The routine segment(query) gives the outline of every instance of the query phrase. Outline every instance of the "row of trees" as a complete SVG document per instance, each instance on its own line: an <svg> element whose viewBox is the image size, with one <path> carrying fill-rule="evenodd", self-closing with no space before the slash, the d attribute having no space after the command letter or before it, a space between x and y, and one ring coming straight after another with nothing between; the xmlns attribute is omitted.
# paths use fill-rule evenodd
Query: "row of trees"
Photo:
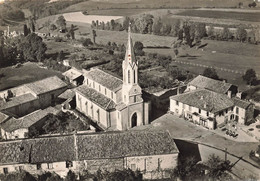
<svg viewBox="0 0 260 181"><path fill-rule="evenodd" d="M253 29L249 32L246 31L246 27L242 25L238 26L236 32L231 32L227 26L223 26L223 30L214 29L214 26L212 25L209 26L208 31L206 28L206 24L204 23L184 21L179 19L168 19L164 20L159 17L154 18L154 16L149 14L143 14L136 18L125 17L122 24L113 20L107 23L96 21L92 21L92 28L104 30L112 30L117 31L128 30L129 23L131 23L131 31L135 33L150 34L165 36L171 36L180 38L184 37L189 45L192 41L201 39L204 37L208 37L212 39L219 40L233 40L233 41L237 40L243 42L247 41L255 43L258 39L257 31Z"/></svg>
<svg viewBox="0 0 260 181"><path fill-rule="evenodd" d="M122 181L126 180L131 181L142 181L142 174L138 171L133 171L129 169L126 169L122 170L116 170L112 172L98 170L97 172L93 174L87 171L88 170L84 170L79 174L79 178L73 171L69 170L65 178L61 178L60 176L55 173L51 172L47 172L37 176L32 175L29 173L25 171L17 172L4 175L0 175L0 179L3 181L84 181L88 180L101 181L105 180L108 181Z"/></svg>

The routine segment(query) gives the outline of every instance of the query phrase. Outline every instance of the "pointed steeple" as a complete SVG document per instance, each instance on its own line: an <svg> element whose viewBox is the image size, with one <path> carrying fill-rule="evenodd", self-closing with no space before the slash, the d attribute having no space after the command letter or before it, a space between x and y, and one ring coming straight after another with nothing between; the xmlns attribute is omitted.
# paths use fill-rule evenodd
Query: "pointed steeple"
<svg viewBox="0 0 260 181"><path fill-rule="evenodd" d="M133 44L131 34L131 23L129 23L128 34L128 40L126 48L125 62L130 64L132 68L137 64L136 58L134 52Z"/></svg>

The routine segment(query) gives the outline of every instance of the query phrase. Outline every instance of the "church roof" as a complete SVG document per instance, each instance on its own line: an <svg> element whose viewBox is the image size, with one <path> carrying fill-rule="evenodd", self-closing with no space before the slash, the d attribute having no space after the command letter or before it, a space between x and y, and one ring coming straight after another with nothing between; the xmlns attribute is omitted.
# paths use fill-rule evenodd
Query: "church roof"
<svg viewBox="0 0 260 181"><path fill-rule="evenodd" d="M116 105L113 100L105 96L94 89L89 87L86 85L82 85L75 89L76 91L88 99L95 104L96 104L105 110L110 110L115 108L116 106Z"/></svg>
<svg viewBox="0 0 260 181"><path fill-rule="evenodd" d="M164 131L154 132L145 131L112 132L103 133L85 134L65 135L54 137L47 137L12 141L0 142L0 165L19 163L37 163L60 162L64 161L104 159L105 158L109 159L126 157L171 154L175 154L179 152L174 142L169 133Z"/></svg>
<svg viewBox="0 0 260 181"><path fill-rule="evenodd" d="M85 77L94 81L109 89L109 90L116 91L120 89L121 89L123 83L122 80L112 75L101 70L97 68L93 68L95 69L92 69L85 74Z"/></svg>

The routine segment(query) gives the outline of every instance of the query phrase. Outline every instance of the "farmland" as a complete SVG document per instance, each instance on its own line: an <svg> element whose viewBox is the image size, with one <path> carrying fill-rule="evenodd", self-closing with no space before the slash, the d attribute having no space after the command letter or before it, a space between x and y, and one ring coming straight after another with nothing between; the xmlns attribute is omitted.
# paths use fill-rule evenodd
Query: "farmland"
<svg viewBox="0 0 260 181"><path fill-rule="evenodd" d="M247 12L230 12L224 11L206 10L187 10L176 14L176 15L187 16L198 17L205 18L224 19L234 19L242 21L259 22L260 22L260 12L253 12L255 13Z"/></svg>
<svg viewBox="0 0 260 181"><path fill-rule="evenodd" d="M109 16L93 15L85 15L80 12L75 12L71 13L67 13L63 14L63 15L66 20L66 21L73 22L79 22L92 24L90 23L93 21L99 20L100 22L102 21L106 23L106 22L110 22L112 19L116 20L122 18L122 16Z"/></svg>

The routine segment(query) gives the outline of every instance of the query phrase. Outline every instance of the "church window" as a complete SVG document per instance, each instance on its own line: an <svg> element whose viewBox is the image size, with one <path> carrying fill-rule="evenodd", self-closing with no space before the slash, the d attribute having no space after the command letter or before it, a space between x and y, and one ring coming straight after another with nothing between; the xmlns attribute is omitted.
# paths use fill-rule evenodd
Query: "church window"
<svg viewBox="0 0 260 181"><path fill-rule="evenodd" d="M82 105L81 98L82 97L78 96L79 104L79 108L82 109Z"/></svg>
<svg viewBox="0 0 260 181"><path fill-rule="evenodd" d="M176 103L177 107L179 104L179 102L177 100Z"/></svg>
<svg viewBox="0 0 260 181"><path fill-rule="evenodd" d="M86 114L88 114L88 104L87 100L85 104L86 110Z"/></svg>
<svg viewBox="0 0 260 181"><path fill-rule="evenodd" d="M8 168L4 167L3 170L4 174L8 174Z"/></svg>
<svg viewBox="0 0 260 181"><path fill-rule="evenodd" d="M118 112L118 120L120 117L120 112Z"/></svg>
<svg viewBox="0 0 260 181"><path fill-rule="evenodd" d="M136 94L134 97L134 102L136 102Z"/></svg>
<svg viewBox="0 0 260 181"><path fill-rule="evenodd" d="M130 70L128 70L128 83L130 83Z"/></svg>
<svg viewBox="0 0 260 181"><path fill-rule="evenodd" d="M100 121L100 112L98 108L97 113L97 119L99 123Z"/></svg>
<svg viewBox="0 0 260 181"><path fill-rule="evenodd" d="M107 93L107 91L105 87L105 96Z"/></svg>
<svg viewBox="0 0 260 181"><path fill-rule="evenodd" d="M101 91L101 86L99 84L99 91Z"/></svg>
<svg viewBox="0 0 260 181"><path fill-rule="evenodd" d="M89 84L88 79L86 79L87 86Z"/></svg>
<svg viewBox="0 0 260 181"><path fill-rule="evenodd" d="M93 88L95 88L95 82L93 82Z"/></svg>
<svg viewBox="0 0 260 181"><path fill-rule="evenodd" d="M91 105L91 113L92 119L94 114L93 109L93 105Z"/></svg>
<svg viewBox="0 0 260 181"><path fill-rule="evenodd" d="M136 83L136 73L134 69L134 83Z"/></svg>
<svg viewBox="0 0 260 181"><path fill-rule="evenodd" d="M111 97L113 100L113 92L111 92Z"/></svg>

